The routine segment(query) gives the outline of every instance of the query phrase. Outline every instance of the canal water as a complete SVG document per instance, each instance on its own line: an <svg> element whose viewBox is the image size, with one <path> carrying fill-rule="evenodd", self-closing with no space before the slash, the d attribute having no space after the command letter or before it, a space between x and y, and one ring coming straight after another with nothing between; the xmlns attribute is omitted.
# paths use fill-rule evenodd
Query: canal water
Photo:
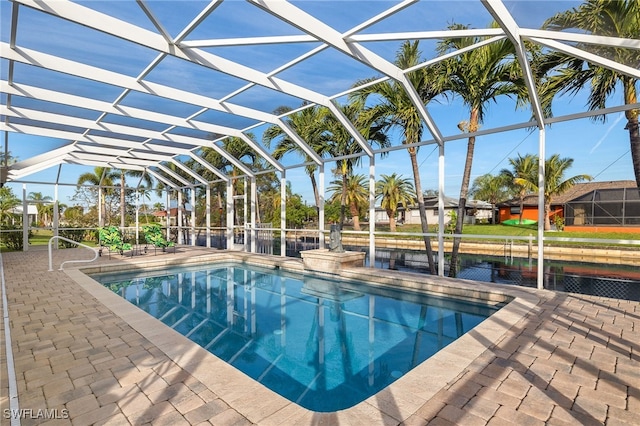
<svg viewBox="0 0 640 426"><path fill-rule="evenodd" d="M546 260L544 264L544 288L552 290L628 300L640 301L640 272L637 267L632 266ZM458 278L508 285L517 285L537 288L537 261L533 259L513 258L496 256L461 254ZM426 253L417 251L376 249L375 266L379 268L425 273L429 273ZM362 248L353 247L349 249L362 251ZM445 267L448 271L447 260L445 257Z"/></svg>
<svg viewBox="0 0 640 426"><path fill-rule="evenodd" d="M640 301L640 270L634 266L546 260L544 266L544 285L546 289L581 294L636 301ZM535 259L518 258L506 256L497 256L463 254L459 256L458 278L508 285L516 285L535 288L537 284L537 263ZM375 266L380 268L429 274L426 252L416 250L376 248ZM287 241L287 256L300 257L300 251L318 249L317 238L299 239ZM262 245L258 244L258 252L279 255L279 242L269 241ZM344 246L345 250L366 252L366 265L370 262L368 248L357 246L352 247ZM212 236L211 247L226 248L226 241L221 238L217 240ZM445 254L445 275L447 275L449 258ZM198 239L198 245L205 245L205 239Z"/></svg>

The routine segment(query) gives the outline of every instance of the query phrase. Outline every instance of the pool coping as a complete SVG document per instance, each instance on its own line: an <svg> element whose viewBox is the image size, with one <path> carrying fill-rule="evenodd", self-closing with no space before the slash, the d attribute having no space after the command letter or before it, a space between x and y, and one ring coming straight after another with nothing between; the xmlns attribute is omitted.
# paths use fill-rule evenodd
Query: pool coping
<svg viewBox="0 0 640 426"><path fill-rule="evenodd" d="M331 413L318 413L304 408L286 399L238 370L89 277L86 273L109 272L211 263L238 262L295 272L304 272L302 261L298 259L238 252L221 252L195 256L185 259L167 257L124 264L120 262L65 270L66 274L85 290L126 322L182 368L204 384L230 406L251 421L263 425L277 425L287 423L304 424L319 414L327 415L341 423L396 424L409 418L432 397L462 374L484 352L514 325L533 310L540 301L534 289L494 285L465 280L370 268L345 268L339 275L326 274L333 278L354 279L372 282L376 285L396 287L435 292L462 298L479 298L497 303L511 300L508 304L470 331L419 365L383 390L350 408Z"/></svg>

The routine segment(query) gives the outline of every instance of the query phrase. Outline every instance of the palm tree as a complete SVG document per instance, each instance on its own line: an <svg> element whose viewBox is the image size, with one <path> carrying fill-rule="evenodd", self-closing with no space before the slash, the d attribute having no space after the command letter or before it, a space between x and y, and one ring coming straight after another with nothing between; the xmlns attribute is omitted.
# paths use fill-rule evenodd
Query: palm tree
<svg viewBox="0 0 640 426"><path fill-rule="evenodd" d="M516 96L520 94L522 90L516 83L516 77L522 74L515 60L515 49L513 43L506 38L500 41L488 44L466 52L444 61L441 70L444 74L445 88L456 96L461 98L465 106L469 107L469 120L461 122L458 126L463 132L476 132L483 121L489 102L495 102L497 97L504 95ZM455 230L455 234L462 234L476 139L473 135L468 139L466 157L461 185ZM436 48L441 55L477 44L482 41L482 37L462 37L442 40ZM449 275L453 277L457 274L457 258L461 239L456 237L453 243ZM469 28L459 24L449 26L449 30L464 30ZM497 23L493 22L492 28L498 27Z"/></svg>
<svg viewBox="0 0 640 426"><path fill-rule="evenodd" d="M40 217L44 212L44 208L45 204L50 203L53 199L49 196L45 196L40 192L30 192L27 197L32 201L36 203L37 214L36 219L36 223L40 224L39 223Z"/></svg>
<svg viewBox="0 0 640 426"><path fill-rule="evenodd" d="M0 166L8 166L13 164L17 162L19 158L12 156L12 155L10 151L5 152L3 149L1 152L0 150Z"/></svg>
<svg viewBox="0 0 640 426"><path fill-rule="evenodd" d="M328 141L326 133L326 128L323 122L327 113L326 108L317 106L312 106L285 116L285 121L309 146L314 151L321 157L328 153ZM317 166L310 157L295 140L290 137L280 126L270 126L263 134L263 142L269 149L272 143L277 142L273 154L273 158L280 160L288 153L296 153L303 157L305 162L309 164L304 168L310 179L317 210L320 205L320 196L315 176ZM280 107L274 113L280 115L291 110L287 107Z"/></svg>
<svg viewBox="0 0 640 426"><path fill-rule="evenodd" d="M491 213L492 211L491 223L495 225L495 207L497 203L508 198L509 191L508 186L509 183L503 174L494 175L488 174L484 174L475 179L470 190L470 195L475 198L480 200L489 202L491 205Z"/></svg>
<svg viewBox="0 0 640 426"><path fill-rule="evenodd" d="M385 209L389 220L390 232L396 232L396 215L398 206L402 206L406 209L410 205L414 203L416 198L414 189L409 179L404 178L396 173L389 175L382 174L381 179L376 184L376 197L381 199L381 208Z"/></svg>
<svg viewBox="0 0 640 426"><path fill-rule="evenodd" d="M577 183L593 180L591 176L586 174L581 174L566 178L564 177L565 173L572 165L574 160L570 158L561 158L557 153L545 160L544 200L544 230L550 230L550 211L551 203L554 197L562 194L571 188ZM537 174L534 180L523 182L522 185L528 187L534 192L538 192ZM539 159L536 155L536 170ZM525 178L530 179L535 176L530 175Z"/></svg>
<svg viewBox="0 0 640 426"><path fill-rule="evenodd" d="M334 157L344 157L336 160L336 173L342 177L342 196L340 200L340 227L342 228L345 218L345 211L348 204L347 195L348 187L352 182L349 181L352 175L354 167L360 164L362 157L363 148L360 144L337 119L336 117L327 110L324 121L330 137L328 144L330 154ZM368 142L375 145L380 148L385 148L390 146L389 139L379 126L375 125L371 125L365 121L358 119L363 110L363 105L360 100L355 99L346 105L340 106L341 112L353 123L360 127L358 131L365 136Z"/></svg>
<svg viewBox="0 0 640 426"><path fill-rule="evenodd" d="M109 168L99 167L95 167L93 173L89 172L83 174L79 176L77 183L78 186L88 183L99 187L99 191L102 191L102 197L98 197L101 201L99 206L101 213L99 226L104 226L107 212L105 199L107 195L113 192L112 188L114 180L119 178L118 172Z"/></svg>
<svg viewBox="0 0 640 426"><path fill-rule="evenodd" d="M524 207L524 199L526 195L532 192L537 188L538 170L538 156L531 154L521 155L519 153L517 158L509 158L508 160L511 165L511 169L504 169L499 173L506 178L508 183L518 195L520 202L520 209L519 222L522 223Z"/></svg>
<svg viewBox="0 0 640 426"><path fill-rule="evenodd" d="M621 86L624 104L629 105L638 103L637 78L583 60L560 53L551 53L542 59L548 63L558 66L544 84L541 97L549 113L552 100L556 94L568 93L575 95L585 87L589 87L588 106L591 111L605 108L607 99ZM543 28L553 30L568 30L603 36L627 38L636 40L640 38L640 3L636 0L587 0L577 7L555 15L544 22ZM640 52L630 48L606 48L592 44L577 43L575 47L588 51L637 69L640 65ZM625 128L629 133L631 156L637 184L640 188L640 141L639 122L640 108L625 110L626 124ZM595 120L606 121L605 115L591 117Z"/></svg>
<svg viewBox="0 0 640 426"><path fill-rule="evenodd" d="M359 214L361 206L368 204L369 192L368 178L360 173L356 175L349 175L346 180L346 189L344 183L345 179L343 174L341 179L332 181L327 190L331 194L329 201L333 202L337 200L345 200L346 205L348 205L353 222L353 227L355 231L360 231Z"/></svg>
<svg viewBox="0 0 640 426"><path fill-rule="evenodd" d="M0 187L0 225L8 223L12 215L12 210L16 207L22 202L17 198L13 192L10 187Z"/></svg>
<svg viewBox="0 0 640 426"><path fill-rule="evenodd" d="M382 131L398 128L402 131L403 139L402 143L411 145L407 148L411 162L417 201L426 251L431 275L436 273L430 238L426 235L429 231L417 159L418 146L413 145L421 141L423 130L423 122L420 114L403 86L395 81L385 81L364 87L350 95L365 104L368 98L376 99L376 104L365 108L360 115L359 119L377 124ZM407 77L419 95L423 103L426 104L441 93L434 82L434 73L431 68L421 68L407 74ZM419 41L403 43L396 56L394 64L403 70L420 64ZM374 81L375 78L355 83L357 86Z"/></svg>
<svg viewBox="0 0 640 426"><path fill-rule="evenodd" d="M251 169L259 169L265 168L258 155L243 139L236 137L229 137L222 140L222 147L228 153ZM212 148L204 147L201 154L202 158L231 178L233 195L241 193L244 190L239 185L239 179L243 173L226 158ZM217 176L210 176L210 171L203 171L198 173L204 177L211 180L217 179ZM221 196L223 191L222 186L218 192L218 198L219 208L223 209L224 203ZM234 210L236 221L241 215L243 206L237 206ZM254 140L254 135L249 133L247 136Z"/></svg>

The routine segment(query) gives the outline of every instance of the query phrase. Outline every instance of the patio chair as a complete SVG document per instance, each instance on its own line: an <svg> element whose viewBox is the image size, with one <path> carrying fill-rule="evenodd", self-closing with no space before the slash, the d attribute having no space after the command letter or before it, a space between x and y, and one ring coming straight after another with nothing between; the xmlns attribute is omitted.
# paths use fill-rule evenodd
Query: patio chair
<svg viewBox="0 0 640 426"><path fill-rule="evenodd" d="M109 258L111 252L117 252L123 256L125 251L130 250L133 257L132 245L123 241L122 235L119 229L115 226L110 226L108 227L103 227L99 228L99 256L102 256L102 252L104 248L107 248L109 252Z"/></svg>
<svg viewBox="0 0 640 426"><path fill-rule="evenodd" d="M168 247L173 247L175 252L175 246L174 242L167 240L163 235L162 229L160 224L155 223L153 224L146 224L142 226L142 228L146 242L154 247L154 256L156 253L156 249L160 247L164 253Z"/></svg>

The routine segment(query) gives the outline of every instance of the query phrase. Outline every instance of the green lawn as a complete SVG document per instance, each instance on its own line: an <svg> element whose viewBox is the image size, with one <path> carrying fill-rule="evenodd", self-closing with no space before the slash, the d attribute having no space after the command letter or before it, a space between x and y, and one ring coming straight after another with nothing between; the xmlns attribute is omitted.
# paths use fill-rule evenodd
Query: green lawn
<svg viewBox="0 0 640 426"><path fill-rule="evenodd" d="M39 230L35 231L32 231L29 241L30 246L46 246L53 235L53 232L49 230ZM83 240L82 243L89 246L94 247L97 245L97 241ZM0 251L5 252L9 251L4 244L0 240Z"/></svg>
<svg viewBox="0 0 640 426"><path fill-rule="evenodd" d="M535 239L537 236L537 227L534 225L510 226L501 224L495 225L484 224L482 225L465 225L463 229L463 234L476 235L505 236L503 237L527 237L531 234ZM581 238L612 240L640 240L640 234L634 233L612 232L608 233L602 232L597 233L585 232L560 232L553 231L544 233L546 237ZM46 230L33 231L30 240L30 246L38 246L47 245L49 240L53 236L52 231ZM421 233L421 229L420 225L410 225L406 224L397 227L397 232L408 233ZM548 245L578 245L587 246L600 245L596 243L549 242ZM389 231L388 226L377 226L375 231L382 232ZM408 239L418 239L421 237L407 236L398 236L395 238ZM84 241L81 243L91 246L96 246L96 241ZM0 242L0 251L7 251L6 247ZM437 228L432 226L430 230L435 233ZM368 229L363 227L364 230Z"/></svg>
<svg viewBox="0 0 640 426"><path fill-rule="evenodd" d="M528 225L514 226L498 224L498 225L483 224L469 225L463 226L463 234L472 235L505 236L503 237L527 237L530 235L537 239L537 225ZM636 233L610 232L568 232L546 231L544 237L577 238L582 238L608 240L640 240L640 234ZM421 233L421 226L417 224L407 225L397 226L397 232L408 233ZM601 245L597 243L589 243L561 242L549 241L547 245L567 245L575 246L577 245L586 246ZM377 226L376 231L383 232L389 230L387 226ZM400 236L397 238L411 239L415 239L420 237ZM430 231L434 233L438 231L436 226L430 226Z"/></svg>

